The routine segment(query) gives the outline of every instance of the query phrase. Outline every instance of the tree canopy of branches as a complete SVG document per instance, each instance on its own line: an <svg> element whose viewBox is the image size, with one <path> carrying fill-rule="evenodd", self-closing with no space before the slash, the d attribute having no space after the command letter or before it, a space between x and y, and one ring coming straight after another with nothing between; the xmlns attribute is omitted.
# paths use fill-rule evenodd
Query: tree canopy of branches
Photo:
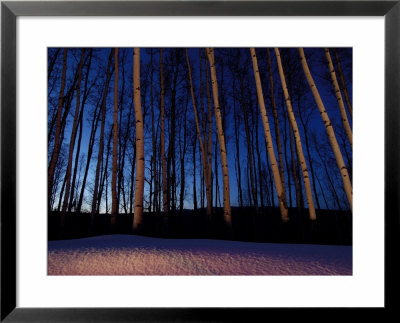
<svg viewBox="0 0 400 323"><path fill-rule="evenodd" d="M62 214L60 226L62 232L67 214L89 213L91 232L99 215L107 215L111 224L118 224L118 217L123 214L133 216L130 229L139 232L146 223L147 214L172 219L178 214L182 218L187 210L194 210L195 214L205 214L210 225L221 214L228 232L235 225L234 210L245 216L247 206L258 216L279 210L282 222L290 222L294 212L307 212L310 220L315 220L322 210L352 210L352 70L352 48L274 48L90 48L48 48L48 212L58 211Z"/></svg>

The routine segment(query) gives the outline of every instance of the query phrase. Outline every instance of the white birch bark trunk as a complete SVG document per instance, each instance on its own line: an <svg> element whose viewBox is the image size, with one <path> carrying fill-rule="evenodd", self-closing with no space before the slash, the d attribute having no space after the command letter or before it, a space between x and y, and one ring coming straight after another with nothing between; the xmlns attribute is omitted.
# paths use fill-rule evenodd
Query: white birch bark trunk
<svg viewBox="0 0 400 323"><path fill-rule="evenodd" d="M307 166L302 147L301 139L300 134L296 120L293 110L287 86L283 68L280 56L279 48L274 48L275 52L283 91L287 108L288 114L289 119L292 126L293 131L295 139L295 144L302 171L307 201L308 202L309 216L311 220L316 220L316 215L314 203L311 188L309 175Z"/></svg>
<svg viewBox="0 0 400 323"><path fill-rule="evenodd" d="M258 100L263 123L266 144L269 157L271 164L275 186L277 192L279 204L282 220L286 222L289 220L288 215L288 211L286 203L286 198L283 187L279 169L276 158L273 145L269 124L268 116L266 111L259 72L258 63L255 50L254 48L250 48L251 58L252 56L253 68L257 92L257 96Z"/></svg>
<svg viewBox="0 0 400 323"><path fill-rule="evenodd" d="M303 68L305 74L310 87L317 105L327 133L333 152L335 156L336 162L339 169L344 186L345 191L347 198L349 202L350 208L352 211L352 185L349 176L348 171L345 164L331 123L329 117L322 100L320 96L309 69L303 49L299 47L299 53Z"/></svg>
<svg viewBox="0 0 400 323"><path fill-rule="evenodd" d="M324 50L328 65L333 86L334 86L335 95L338 102L339 107L342 121L345 131L349 140L350 145L352 148L352 132L347 116L344 105L344 101L343 100L338 82L333 64L330 53L328 48L325 48Z"/></svg>
<svg viewBox="0 0 400 323"><path fill-rule="evenodd" d="M136 184L135 193L134 216L134 220L133 227L134 231L139 231L142 229L143 211L144 178L144 146L143 123L143 115L141 105L140 78L140 48L134 48L133 80L134 100L136 135Z"/></svg>
<svg viewBox="0 0 400 323"><path fill-rule="evenodd" d="M232 226L231 217L230 195L229 178L227 156L225 140L219 103L218 90L218 86L216 74L214 55L214 48L207 48L207 52L208 58L210 65L211 78L213 97L216 122L220 151L222 172L223 176L223 198L224 218L226 223L230 230Z"/></svg>

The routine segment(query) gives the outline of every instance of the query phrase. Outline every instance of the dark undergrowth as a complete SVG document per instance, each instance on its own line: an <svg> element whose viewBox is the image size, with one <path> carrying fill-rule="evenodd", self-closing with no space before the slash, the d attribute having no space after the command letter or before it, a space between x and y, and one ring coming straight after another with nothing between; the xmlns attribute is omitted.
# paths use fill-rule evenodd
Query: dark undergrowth
<svg viewBox="0 0 400 323"><path fill-rule="evenodd" d="M290 220L285 223L281 221L279 209L270 207L259 210L257 214L253 208L238 208L232 207L232 229L230 233L224 222L222 208L215 209L212 217L208 220L204 210L184 210L182 214L178 211L174 214L144 213L143 222L140 232L134 233L151 237L197 239L201 238L208 239L225 239L254 242L323 244L334 245L352 245L352 216L350 211L328 210L317 210L317 220L313 221L308 219L308 210L289 209ZM96 214L94 227L90 235L90 213L67 213L64 229L60 231L60 212L51 212L48 217L48 240L85 238L91 236L110 234L132 234L133 214L118 214L115 226L110 224L110 214Z"/></svg>

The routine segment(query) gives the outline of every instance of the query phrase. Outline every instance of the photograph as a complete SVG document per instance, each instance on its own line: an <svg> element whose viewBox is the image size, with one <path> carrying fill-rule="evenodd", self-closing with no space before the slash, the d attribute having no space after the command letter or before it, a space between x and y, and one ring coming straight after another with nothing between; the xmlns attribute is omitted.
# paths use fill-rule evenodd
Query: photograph
<svg viewBox="0 0 400 323"><path fill-rule="evenodd" d="M47 275L81 276L190 275L200 276L267 275L353 275L352 179L353 173L353 49L349 47L288 47L140 48L47 47L47 54L47 254Z"/></svg>

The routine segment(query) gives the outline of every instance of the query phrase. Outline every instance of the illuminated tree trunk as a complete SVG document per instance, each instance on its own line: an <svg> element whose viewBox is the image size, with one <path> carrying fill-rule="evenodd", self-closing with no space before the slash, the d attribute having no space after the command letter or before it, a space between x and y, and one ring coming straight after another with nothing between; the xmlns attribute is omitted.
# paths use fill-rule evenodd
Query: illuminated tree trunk
<svg viewBox="0 0 400 323"><path fill-rule="evenodd" d="M143 117L141 105L140 78L140 48L134 48L133 80L134 96L134 101L136 125L136 179L135 196L134 219L133 228L135 232L141 230L143 215L143 205L144 183L144 145L143 122Z"/></svg>
<svg viewBox="0 0 400 323"><path fill-rule="evenodd" d="M301 183L301 179L298 178L297 174L297 168L296 166L297 162L296 158L297 159L294 147L293 132L292 126L290 122L289 123L289 138L290 142L291 162L291 169L293 177L294 185L295 185L296 201L296 206L299 212L300 212L303 206L302 193Z"/></svg>
<svg viewBox="0 0 400 323"><path fill-rule="evenodd" d="M352 105L348 92L346 84L342 70L338 54L336 49L334 47L333 51L335 55L338 71L339 76L341 81L343 91L345 96L347 107L349 111L350 116L352 119L353 114Z"/></svg>
<svg viewBox="0 0 400 323"><path fill-rule="evenodd" d="M321 117L324 123L326 130L333 152L335 156L337 165L339 169L342 179L347 198L349 202L350 208L352 211L352 187L346 166L343 159L333 128L328 115L313 79L307 63L303 48L299 48L299 53L303 69L317 105L320 112Z"/></svg>
<svg viewBox="0 0 400 323"><path fill-rule="evenodd" d="M198 135L199 146L201 150L202 161L204 177L206 187L207 209L207 217L211 216L212 204L212 196L210 196L210 185L208 177L206 174L208 174L208 169L209 165L208 164L206 151L206 147L203 141L200 130L200 125L198 117L196 102L194 94L192 78L190 62L187 50L186 48L186 59L188 68L188 72L192 102L194 113L196 127L197 137Z"/></svg>
<svg viewBox="0 0 400 323"><path fill-rule="evenodd" d="M330 54L329 50L330 49L326 48L324 50L330 72L332 83L334 87L336 98L337 99L341 115L342 122L346 133L349 140L350 145L352 148L352 131L348 120L343 101L340 89L333 64Z"/></svg>
<svg viewBox="0 0 400 323"><path fill-rule="evenodd" d="M255 78L257 93L258 100L263 123L266 143L268 154L271 162L271 166L275 185L275 188L277 192L282 220L284 221L288 221L288 211L286 203L286 197L284 196L284 192L282 183L276 159L272 141L272 138L269 125L268 117L265 106L260 77L256 53L254 48L250 48L251 55L253 64L253 69Z"/></svg>
<svg viewBox="0 0 400 323"><path fill-rule="evenodd" d="M297 153L301 167L303 176L303 181L304 183L309 212L309 216L311 220L316 220L316 215L315 208L311 189L310 180L309 176L306 161L303 152L300 134L294 113L292 107L291 101L288 90L281 60L279 50L278 48L275 48L275 52L279 70L281 80L282 88L284 93L288 114L289 119L292 126L296 147Z"/></svg>
<svg viewBox="0 0 400 323"><path fill-rule="evenodd" d="M161 132L160 136L161 136L160 140L161 148L162 170L162 181L163 203L163 212L166 213L168 212L168 206L169 204L167 190L167 168L165 150L165 94L164 83L163 66L163 62L162 55L163 57L162 49L160 49L160 103L161 125Z"/></svg>
<svg viewBox="0 0 400 323"><path fill-rule="evenodd" d="M115 47L114 54L114 64L115 68L114 85L114 102L113 125L113 149L112 178L112 188L111 186L112 194L112 198L111 221L111 225L114 225L116 222L116 218L118 211L118 203L116 181L117 183L117 168L118 130L118 86L119 70L118 65L119 49Z"/></svg>
<svg viewBox="0 0 400 323"><path fill-rule="evenodd" d="M60 141L61 123L61 119L63 104L64 93L66 77L67 59L67 49L65 47L63 57L63 63L62 76L60 90L59 94L56 126L55 141L52 155L48 171L48 211L50 211L50 205L51 197L53 189L53 179L56 166L58 159L59 153L61 148Z"/></svg>
<svg viewBox="0 0 400 323"><path fill-rule="evenodd" d="M219 104L218 91L218 87L214 57L214 48L208 48L207 51L208 58L210 65L212 87L213 95L215 116L217 128L220 151L222 171L223 177L223 183L224 187L223 192L224 219L230 230L232 226L231 217L230 194L229 182L229 178L227 156L224 133L223 131L221 113Z"/></svg>
<svg viewBox="0 0 400 323"><path fill-rule="evenodd" d="M284 196L285 200L285 204L287 205L287 199L286 186L284 170L283 156L282 147L282 143L280 133L280 129L278 115L275 98L274 84L272 70L272 65L270 55L270 51L268 47L267 49L268 68L269 72L270 88L272 103L274 121L275 129L275 133L277 146L278 154L279 169L280 173Z"/></svg>

